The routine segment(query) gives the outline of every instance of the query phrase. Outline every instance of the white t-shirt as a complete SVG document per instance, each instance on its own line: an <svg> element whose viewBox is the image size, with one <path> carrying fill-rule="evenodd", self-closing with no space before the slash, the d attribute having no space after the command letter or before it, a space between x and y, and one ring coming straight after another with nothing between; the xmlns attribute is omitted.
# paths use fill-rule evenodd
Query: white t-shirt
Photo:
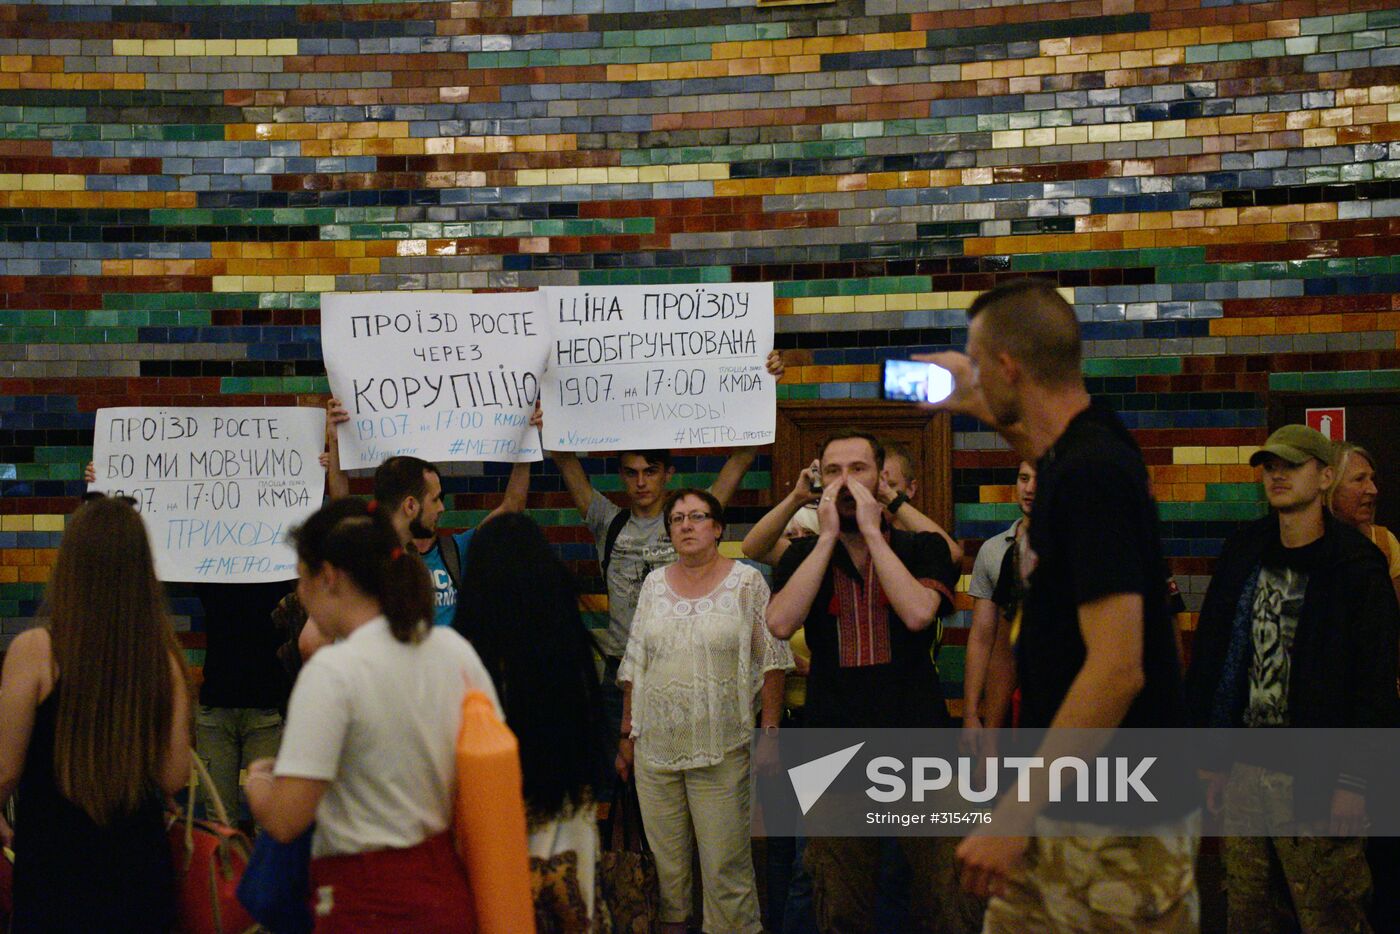
<svg viewBox="0 0 1400 934"><path fill-rule="evenodd" d="M433 627L423 641L412 645L396 641L382 615L355 630L347 639L319 650L301 670L292 693L275 775L331 782L317 809L312 855L316 857L414 846L449 828L456 782L455 749L460 727L462 702L468 690L482 690L501 711L491 679L471 645L451 628Z"/></svg>

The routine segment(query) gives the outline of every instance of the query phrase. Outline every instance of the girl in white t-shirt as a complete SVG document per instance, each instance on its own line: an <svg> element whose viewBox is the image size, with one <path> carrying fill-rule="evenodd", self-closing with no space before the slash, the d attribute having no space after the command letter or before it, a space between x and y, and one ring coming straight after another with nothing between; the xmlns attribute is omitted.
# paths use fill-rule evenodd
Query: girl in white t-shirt
<svg viewBox="0 0 1400 934"><path fill-rule="evenodd" d="M246 792L255 818L276 840L291 842L315 822L312 849L313 908L317 932L418 932L467 934L475 929L466 878L449 838L455 787L455 750L464 693L479 689L497 702L491 680L471 646L450 628L432 627L432 590L423 562L403 550L387 518L362 501L344 498L323 508L292 534L298 557L298 593L311 618L334 643L318 651L301 670L292 696L279 758L252 764Z"/></svg>

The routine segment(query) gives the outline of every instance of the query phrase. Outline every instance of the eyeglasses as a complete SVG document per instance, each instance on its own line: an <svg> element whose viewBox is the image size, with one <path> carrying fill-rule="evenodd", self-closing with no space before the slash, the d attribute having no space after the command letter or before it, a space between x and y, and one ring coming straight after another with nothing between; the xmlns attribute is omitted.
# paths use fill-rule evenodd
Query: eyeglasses
<svg viewBox="0 0 1400 934"><path fill-rule="evenodd" d="M714 517L710 513L695 511L687 513L678 513L672 514L669 518L669 522L672 526L678 524L688 519L693 524L699 524Z"/></svg>

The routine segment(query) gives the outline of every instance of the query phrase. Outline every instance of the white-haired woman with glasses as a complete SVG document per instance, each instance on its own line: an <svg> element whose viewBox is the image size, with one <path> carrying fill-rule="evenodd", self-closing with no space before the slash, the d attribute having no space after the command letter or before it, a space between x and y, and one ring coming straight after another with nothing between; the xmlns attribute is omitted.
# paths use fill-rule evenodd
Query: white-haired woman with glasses
<svg viewBox="0 0 1400 934"><path fill-rule="evenodd" d="M758 702L762 728L775 732L781 720L784 672L794 666L789 648L769 635L764 618L770 590L756 569L722 556L717 549L725 527L720 503L706 491L685 488L670 493L662 511L678 562L651 573L643 584L619 678L626 696L617 769L624 778L634 770L646 834L655 855L661 890L663 931L682 932L690 911L692 843L698 844L703 888L704 930L744 933L762 931L750 845L749 745Z"/></svg>

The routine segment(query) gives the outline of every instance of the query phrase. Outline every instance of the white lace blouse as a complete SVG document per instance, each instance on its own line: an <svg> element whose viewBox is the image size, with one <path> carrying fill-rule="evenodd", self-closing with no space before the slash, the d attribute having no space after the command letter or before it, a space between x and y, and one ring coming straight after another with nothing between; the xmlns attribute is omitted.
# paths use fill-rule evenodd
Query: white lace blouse
<svg viewBox="0 0 1400 934"><path fill-rule="evenodd" d="M737 562L711 594L695 599L679 596L668 583L665 568L653 571L643 583L618 681L632 684L632 736L637 740L636 754L654 768L667 771L718 764L726 754L749 743L756 712L755 702L767 671L793 669L794 663L789 647L768 633L765 618L770 589L761 574L750 566Z"/></svg>

